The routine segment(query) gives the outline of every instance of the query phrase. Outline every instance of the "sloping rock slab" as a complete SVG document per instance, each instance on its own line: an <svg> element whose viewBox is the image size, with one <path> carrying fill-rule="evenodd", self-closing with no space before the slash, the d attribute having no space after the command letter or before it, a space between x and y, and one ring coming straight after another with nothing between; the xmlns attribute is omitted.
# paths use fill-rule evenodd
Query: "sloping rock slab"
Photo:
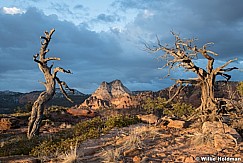
<svg viewBox="0 0 243 163"><path fill-rule="evenodd" d="M157 123L158 119L159 119L156 115L152 114L147 114L149 115L137 115L138 118L142 120L141 121L145 122L146 123L153 124Z"/></svg>
<svg viewBox="0 0 243 163"><path fill-rule="evenodd" d="M234 129L230 127L226 124L218 122L204 122L203 126L202 127L202 133L207 134L212 134L214 139L214 146L217 151L220 151L227 148L237 146L238 143L242 141L242 139L238 132Z"/></svg>
<svg viewBox="0 0 243 163"><path fill-rule="evenodd" d="M170 120L168 126L167 124L168 127L177 128L185 128L185 123L186 125L185 121L179 120Z"/></svg>
<svg viewBox="0 0 243 163"><path fill-rule="evenodd" d="M233 136L237 141L237 142L241 142L242 140L241 136L240 135L236 130L230 127L226 124L218 122L213 121L215 122L204 122L202 128L202 132L205 133L212 133L213 135L216 134L229 134Z"/></svg>
<svg viewBox="0 0 243 163"><path fill-rule="evenodd" d="M30 156L11 156L7 157L0 157L0 162L3 163L41 163L41 160L38 159Z"/></svg>
<svg viewBox="0 0 243 163"><path fill-rule="evenodd" d="M163 126L164 125L171 128L175 128L179 129L188 127L188 122L181 120L180 120L173 118L165 116L163 117L159 120L159 123L163 122Z"/></svg>

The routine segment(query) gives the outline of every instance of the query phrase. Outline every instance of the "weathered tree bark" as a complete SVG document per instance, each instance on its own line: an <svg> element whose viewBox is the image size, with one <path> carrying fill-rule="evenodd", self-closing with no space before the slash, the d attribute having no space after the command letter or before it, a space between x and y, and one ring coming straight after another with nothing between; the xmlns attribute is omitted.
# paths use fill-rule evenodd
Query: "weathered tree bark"
<svg viewBox="0 0 243 163"><path fill-rule="evenodd" d="M179 94L179 93L182 88L183 84L189 84L200 85L202 93L201 98L201 106L197 109L201 111L202 117L201 115L203 121L210 120L215 120L216 116L217 106L214 96L214 86L217 74L223 76L227 81L232 77L225 73L239 68L235 67L225 69L229 64L238 59L230 60L223 65L217 68L213 68L214 59L211 55L217 56L218 54L212 51L207 49L207 46L214 43L206 43L202 48L198 48L194 45L195 39L188 39L186 40L182 39L176 34L172 32L175 38L175 46L169 49L168 46L162 46L158 38L157 37L158 44L155 48L151 48L145 43L146 49L150 52L154 52L163 51L166 53L160 57L166 61L166 64L162 68L168 67L168 73L166 77L170 75L170 70L176 68L183 67L186 71L190 71L194 72L198 77L194 79L178 79L175 85L180 84L176 93L172 98L168 100L168 102L172 101L174 97ZM208 60L206 67L206 69L196 66L193 60L198 59L198 54L201 54L204 58Z"/></svg>
<svg viewBox="0 0 243 163"><path fill-rule="evenodd" d="M60 89L66 98L71 102L73 101L67 96L66 92L63 87L63 86L73 92L74 92L74 90L69 88L66 84L66 83L62 81L56 76L57 72L70 73L72 72L70 70L66 70L60 67L58 67L54 68L53 73L52 70L53 64L49 66L47 64L48 61L55 60L60 60L60 58L52 57L46 58L46 54L50 51L47 48L51 39L52 35L55 31L55 29L52 29L49 34L46 30L45 35L46 36L41 36L42 41L41 44L40 52L33 56L33 60L38 63L39 68L43 73L46 81L41 83L45 86L46 90L40 94L38 98L34 103L32 107L32 111L29 120L27 136L30 139L34 136L39 134L39 132L43 116L44 108L45 104L50 100L51 100L55 93L55 91L56 81L59 85Z"/></svg>

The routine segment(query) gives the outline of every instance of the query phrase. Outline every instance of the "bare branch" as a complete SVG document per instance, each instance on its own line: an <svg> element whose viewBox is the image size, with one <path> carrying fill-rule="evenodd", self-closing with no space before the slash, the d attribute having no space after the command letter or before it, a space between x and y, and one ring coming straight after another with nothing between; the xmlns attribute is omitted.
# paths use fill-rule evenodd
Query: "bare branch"
<svg viewBox="0 0 243 163"><path fill-rule="evenodd" d="M180 92L183 88L189 84L198 84L199 80L200 79L197 78L193 79L180 79L176 80L176 83L172 86L170 88L169 92L175 87L179 84L179 87L178 87L176 92L171 98L166 101L166 103L170 103ZM186 84L184 87L183 84Z"/></svg>
<svg viewBox="0 0 243 163"><path fill-rule="evenodd" d="M60 72L72 74L70 70L66 70L60 67L56 67L55 69L54 67L53 74L53 78L55 78L58 71L59 72Z"/></svg>
<svg viewBox="0 0 243 163"><path fill-rule="evenodd" d="M213 42L209 42L203 45L203 49L207 50L206 49L209 44L210 45L214 45L214 43Z"/></svg>
<svg viewBox="0 0 243 163"><path fill-rule="evenodd" d="M156 36L158 45L161 46L160 41L157 35Z"/></svg>
<svg viewBox="0 0 243 163"><path fill-rule="evenodd" d="M34 58L38 58L39 57L39 53L35 54L37 55L33 55Z"/></svg>
<svg viewBox="0 0 243 163"><path fill-rule="evenodd" d="M173 85L170 90L175 87L175 86L179 84L179 86L176 92L171 98L166 101L166 103L170 103L180 92L183 88L183 87L182 83L177 83Z"/></svg>
<svg viewBox="0 0 243 163"><path fill-rule="evenodd" d="M217 75L220 75L226 79L226 81L229 81L231 79L231 75L229 75L224 73L218 72Z"/></svg>
<svg viewBox="0 0 243 163"><path fill-rule="evenodd" d="M51 28L50 35L49 33L50 39L52 35L55 31L54 27L52 30Z"/></svg>
<svg viewBox="0 0 243 163"><path fill-rule="evenodd" d="M74 89L70 89L66 83L62 81L57 77L55 77L56 80L59 85L61 91L67 100L73 103L73 100L69 98L66 92L63 88L63 86L66 86L64 87L68 89L73 93L74 93Z"/></svg>
<svg viewBox="0 0 243 163"><path fill-rule="evenodd" d="M45 54L49 52L49 49L46 49L44 52Z"/></svg>
<svg viewBox="0 0 243 163"><path fill-rule="evenodd" d="M218 56L218 54L210 50L206 50L206 52L212 54L216 56Z"/></svg>
<svg viewBox="0 0 243 163"><path fill-rule="evenodd" d="M236 67L232 67L234 68L221 69L221 71L228 72L236 69L240 69Z"/></svg>
<svg viewBox="0 0 243 163"><path fill-rule="evenodd" d="M37 59L39 55L38 53L35 55L33 55L33 60L38 63L42 65L43 65L43 63Z"/></svg>
<svg viewBox="0 0 243 163"><path fill-rule="evenodd" d="M52 60L60 60L60 58L58 57L47 57L49 58L45 58L44 61L45 62Z"/></svg>
<svg viewBox="0 0 243 163"><path fill-rule="evenodd" d="M50 72L51 74L51 70L54 65L54 62L52 62L52 63L49 68L50 68Z"/></svg>
<svg viewBox="0 0 243 163"><path fill-rule="evenodd" d="M235 69L239 69L235 67L233 68L223 69L230 64L230 63L235 61L238 59L236 58L228 61L223 65L215 69L214 70L214 74L217 74L219 72L223 73L221 72L226 72L231 71Z"/></svg>
<svg viewBox="0 0 243 163"><path fill-rule="evenodd" d="M44 39L45 41L42 43L44 44L49 41L47 38L48 37L42 36L41 35L40 39Z"/></svg>

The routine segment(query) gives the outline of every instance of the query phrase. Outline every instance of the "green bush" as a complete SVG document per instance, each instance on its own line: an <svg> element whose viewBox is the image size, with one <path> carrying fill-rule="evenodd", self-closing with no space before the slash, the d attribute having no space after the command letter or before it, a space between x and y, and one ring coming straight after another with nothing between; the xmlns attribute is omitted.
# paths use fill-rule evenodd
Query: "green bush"
<svg viewBox="0 0 243 163"><path fill-rule="evenodd" d="M28 140L27 136L22 134L23 135L18 135L14 137L11 137L7 140L3 142L2 142L0 150L0 157L14 155L28 155L30 151L31 151L34 146L38 145L39 142L43 140L40 140L43 138L39 137L36 137L30 140Z"/></svg>
<svg viewBox="0 0 243 163"><path fill-rule="evenodd" d="M195 110L195 109L192 105L184 103L174 103L176 104L172 104L172 108L167 108L164 110L164 114L172 116L173 115L179 118L180 118L184 117L182 116L187 117L193 114Z"/></svg>
<svg viewBox="0 0 243 163"><path fill-rule="evenodd" d="M130 116L119 115L112 117L108 118L105 122L105 128L112 129L110 128L119 127L125 127L130 125L135 124L141 121L140 120L137 116Z"/></svg>
<svg viewBox="0 0 243 163"><path fill-rule="evenodd" d="M153 113L157 111L159 111L163 112L163 111L166 107L167 103L166 105L166 99L164 98L159 97L152 99L153 98L149 98L145 100L143 107L147 112L148 113Z"/></svg>

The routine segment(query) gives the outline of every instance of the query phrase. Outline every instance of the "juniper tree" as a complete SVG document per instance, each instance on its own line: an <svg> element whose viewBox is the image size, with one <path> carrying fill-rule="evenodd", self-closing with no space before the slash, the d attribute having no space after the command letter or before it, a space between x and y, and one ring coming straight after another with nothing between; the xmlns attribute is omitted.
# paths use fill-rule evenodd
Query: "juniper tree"
<svg viewBox="0 0 243 163"><path fill-rule="evenodd" d="M33 60L37 63L38 63L39 68L44 75L45 81L46 82L41 82L45 87L46 90L42 92L34 103L32 107L31 115L29 119L28 129L27 133L27 137L30 139L34 136L39 134L39 132L42 120L45 104L50 100L51 100L55 93L55 89L56 83L58 84L62 93L63 93L67 100L71 102L73 102L67 95L65 89L67 89L74 93L74 90L69 88L67 84L63 81L60 80L57 76L58 71L59 72L72 74L70 70L66 70L60 67L56 67L53 69L54 62L49 67L48 62L54 60L60 60L60 58L54 57L46 57L46 55L49 51L48 46L51 40L52 35L55 31L55 29L50 30L50 32L44 31L45 36L41 36L41 47L39 53L33 56Z"/></svg>
<svg viewBox="0 0 243 163"><path fill-rule="evenodd" d="M169 76L172 69L181 67L188 71L194 72L197 76L197 78L187 79L177 79L175 85L178 88L175 94L167 101L171 101L175 96L179 94L180 90L184 88L182 87L187 84L191 84L200 86L202 94L201 95L201 104L198 110L200 110L202 121L211 120L215 120L216 117L217 105L214 94L214 88L216 76L220 75L226 79L227 82L232 76L226 73L239 68L236 67L226 68L230 63L238 59L237 58L228 61L221 66L214 68L214 62L215 60L213 56L218 56L218 54L208 49L209 45L214 44L211 42L207 43L200 47L195 46L195 38L189 39L182 39L179 35L172 32L172 34L175 38L175 43L173 47L169 47L168 45L163 46L157 37L157 45L152 47L147 44L145 44L147 50L152 53L160 51L165 52L160 57L167 62L162 68L168 68L168 72L167 76ZM200 55L207 60L206 69L198 66L194 60L197 60L199 55Z"/></svg>

